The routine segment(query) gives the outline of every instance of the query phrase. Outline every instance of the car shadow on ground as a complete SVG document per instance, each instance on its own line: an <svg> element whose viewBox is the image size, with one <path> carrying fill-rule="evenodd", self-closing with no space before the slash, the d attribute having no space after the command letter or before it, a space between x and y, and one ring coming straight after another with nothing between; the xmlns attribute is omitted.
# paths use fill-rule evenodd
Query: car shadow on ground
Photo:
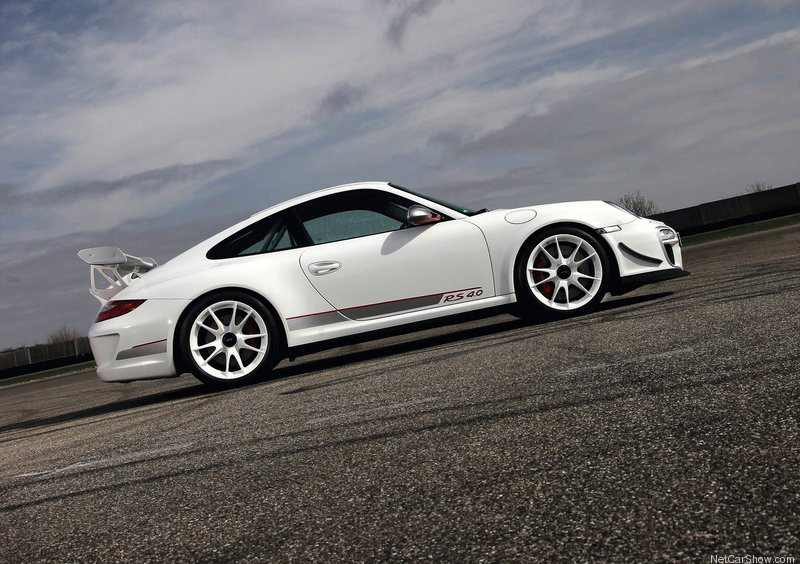
<svg viewBox="0 0 800 564"><path fill-rule="evenodd" d="M126 399L116 401L60 414L39 418L20 421L0 426L0 434L10 431L28 429L74 421L95 416L104 415L145 406L153 405L210 394L215 391L199 383L193 386Z"/></svg>
<svg viewBox="0 0 800 564"><path fill-rule="evenodd" d="M314 372L340 367L344 365L427 349L471 339L489 336L526 327L531 327L564 322L563 320L549 320L535 321L499 316L496 323L462 329L456 329L446 333L413 339L407 341L336 355L335 349L331 349L331 356L281 367L274 370L269 381L307 375ZM660 299L670 296L673 292L661 292L615 299L600 303L594 314L611 311ZM486 314L477 314L468 314L458 319L457 323L486 318ZM427 324L418 331L454 324L453 322L441 321ZM297 393L296 389L283 393ZM572 320L581 320L580 315ZM312 389L317 386L312 386L307 389Z"/></svg>
<svg viewBox="0 0 800 564"><path fill-rule="evenodd" d="M499 317L497 322L470 328L458 329L444 333L337 355L334 349L329 349L331 356L297 363L277 368L262 385L303 376L318 372L378 358L385 358L466 340L494 335L526 327L539 326L560 321L531 321L500 316L495 313L491 315ZM50 416L24 420L0 426L0 433L59 424L96 416L105 415L136 408L222 393L235 393L237 388L223 392L199 383L197 385L130 398ZM606 312L668 297L672 292L655 293L614 299L600 304L596 313ZM280 393L285 394L298 393L342 382L347 378L324 383L297 388ZM453 319L426 324L415 331L453 325ZM470 320L485 319L487 315L471 314L457 318L456 323L462 323Z"/></svg>

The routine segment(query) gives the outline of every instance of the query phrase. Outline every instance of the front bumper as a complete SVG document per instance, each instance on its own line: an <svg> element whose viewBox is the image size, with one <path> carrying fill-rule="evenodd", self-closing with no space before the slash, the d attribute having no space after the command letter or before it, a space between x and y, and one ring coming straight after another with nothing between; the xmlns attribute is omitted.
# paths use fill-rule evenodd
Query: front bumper
<svg viewBox="0 0 800 564"><path fill-rule="evenodd" d="M690 275L690 273L680 268L672 268L670 269L662 269L650 272L633 275L620 278L617 284L612 289L612 295L620 295L631 291L644 285L650 284L662 281L684 277Z"/></svg>
<svg viewBox="0 0 800 564"><path fill-rule="evenodd" d="M617 231L602 234L613 251L619 268L619 275L622 277L660 270L683 269L681 246L679 237L668 241L662 241L659 235L659 229L668 227L661 223L645 219L640 219L624 225Z"/></svg>
<svg viewBox="0 0 800 564"><path fill-rule="evenodd" d="M685 276L690 274L683 269L682 247L679 236L663 242L659 234L659 230L668 227L662 223L647 219L640 219L624 225L616 231L601 233L614 253L618 270L619 277L611 289L612 294L617 295L627 292L646 284Z"/></svg>
<svg viewBox="0 0 800 564"><path fill-rule="evenodd" d="M103 380L109 382L120 382L176 376L177 372L173 360L173 347L175 326L181 313L188 304L188 300L168 300L150 299L131 312L118 317L93 324L89 332L89 340L97 366L97 374Z"/></svg>

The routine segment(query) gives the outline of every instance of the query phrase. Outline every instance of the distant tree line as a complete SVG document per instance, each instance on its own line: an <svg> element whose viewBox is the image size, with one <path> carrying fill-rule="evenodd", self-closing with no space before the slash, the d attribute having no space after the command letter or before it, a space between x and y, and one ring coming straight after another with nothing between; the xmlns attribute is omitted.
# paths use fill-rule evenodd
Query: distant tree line
<svg viewBox="0 0 800 564"><path fill-rule="evenodd" d="M621 206L627 209L633 213L640 216L645 217L658 213L661 211L652 199L645 197L638 188L636 191L627 193L618 199L617 203Z"/></svg>
<svg viewBox="0 0 800 564"><path fill-rule="evenodd" d="M50 333L46 341L46 344L54 344L66 342L71 342L83 336L74 328L65 324L54 331ZM27 348L27 346L20 346L1 349L0 353L10 352L15 350Z"/></svg>
<svg viewBox="0 0 800 564"><path fill-rule="evenodd" d="M640 216L647 217L659 213L661 211L652 199L645 197L638 188L635 192L628 192L618 199L617 203L621 206ZM772 190L774 185L762 182L753 182L745 189L745 194L752 194Z"/></svg>
<svg viewBox="0 0 800 564"><path fill-rule="evenodd" d="M53 344L72 341L82 336L76 329L65 324L61 327L51 333L48 337L47 344Z"/></svg>
<svg viewBox="0 0 800 564"><path fill-rule="evenodd" d="M761 182L750 183L745 191L746 194L764 192L773 189L773 185Z"/></svg>

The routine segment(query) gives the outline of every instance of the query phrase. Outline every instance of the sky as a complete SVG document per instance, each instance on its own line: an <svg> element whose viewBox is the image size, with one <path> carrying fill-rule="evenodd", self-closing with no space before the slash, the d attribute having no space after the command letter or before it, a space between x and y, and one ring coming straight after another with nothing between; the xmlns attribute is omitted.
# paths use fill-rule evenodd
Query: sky
<svg viewBox="0 0 800 564"><path fill-rule="evenodd" d="M665 211L740 194L754 181L780 186L800 181L800 7L797 0L456 0L248 1L86 1L0 2L0 349L44 341L58 326L69 325L85 335L99 305L88 292L88 268L74 254L83 247L115 245L132 254L164 261L231 224L287 198L327 186L363 180L388 180L469 206L499 208L582 199L614 199L638 189Z"/></svg>

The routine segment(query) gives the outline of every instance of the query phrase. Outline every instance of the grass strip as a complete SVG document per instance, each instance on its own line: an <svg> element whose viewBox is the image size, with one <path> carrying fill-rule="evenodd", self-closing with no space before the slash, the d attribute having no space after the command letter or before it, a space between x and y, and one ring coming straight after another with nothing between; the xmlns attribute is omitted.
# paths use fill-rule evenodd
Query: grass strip
<svg viewBox="0 0 800 564"><path fill-rule="evenodd" d="M684 247L717 240L783 227L800 224L800 213L786 216L739 225L694 235L682 236L682 243Z"/></svg>
<svg viewBox="0 0 800 564"><path fill-rule="evenodd" d="M0 379L0 387L56 376L82 372L88 370L96 368L96 364L93 360L88 362L80 363L23 375L8 378Z"/></svg>

